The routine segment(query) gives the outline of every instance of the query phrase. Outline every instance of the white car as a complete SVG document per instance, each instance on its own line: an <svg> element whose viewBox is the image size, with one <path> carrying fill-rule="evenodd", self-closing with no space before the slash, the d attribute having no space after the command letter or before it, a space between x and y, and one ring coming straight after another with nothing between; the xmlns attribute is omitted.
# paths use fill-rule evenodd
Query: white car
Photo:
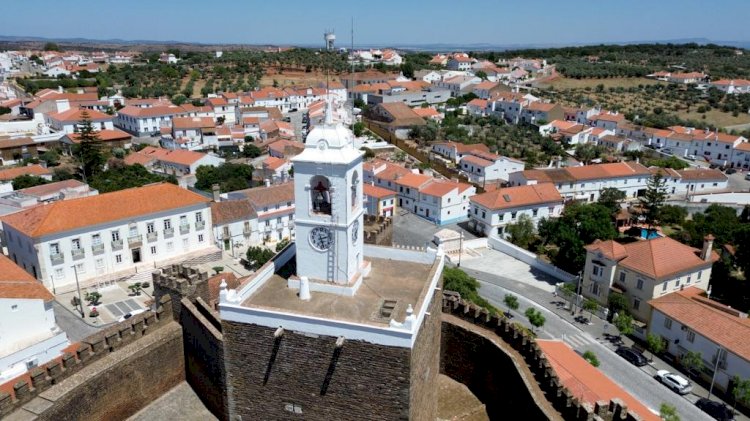
<svg viewBox="0 0 750 421"><path fill-rule="evenodd" d="M690 382L684 378L676 374L674 374L666 370L660 370L656 372L655 378L668 387L677 393L683 395L690 393L692 390L692 386Z"/></svg>

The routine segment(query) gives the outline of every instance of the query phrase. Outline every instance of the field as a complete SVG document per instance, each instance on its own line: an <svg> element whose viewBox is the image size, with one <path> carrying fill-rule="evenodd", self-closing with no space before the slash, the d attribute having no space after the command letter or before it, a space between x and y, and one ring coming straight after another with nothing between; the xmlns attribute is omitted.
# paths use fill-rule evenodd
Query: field
<svg viewBox="0 0 750 421"><path fill-rule="evenodd" d="M606 88L615 87L622 87L626 88L631 87L636 87L640 85L649 85L658 84L663 82L645 78L616 78L594 79L577 79L560 76L558 77L542 87L550 87L554 89L584 89L588 87L592 89L601 84Z"/></svg>
<svg viewBox="0 0 750 421"><path fill-rule="evenodd" d="M305 86L316 86L320 83L325 83L326 77L324 73L318 71L314 72L294 71L286 70L281 73L274 69L267 69L266 74L263 75L260 81L261 87L273 86L275 81L281 87L294 85ZM335 81L339 81L339 77L335 75L330 75L329 77L331 82Z"/></svg>

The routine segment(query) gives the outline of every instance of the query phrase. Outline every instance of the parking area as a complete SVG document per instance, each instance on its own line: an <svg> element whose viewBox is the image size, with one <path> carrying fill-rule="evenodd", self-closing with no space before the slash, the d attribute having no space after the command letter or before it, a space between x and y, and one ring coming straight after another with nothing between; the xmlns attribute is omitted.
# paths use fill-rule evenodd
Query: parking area
<svg viewBox="0 0 750 421"><path fill-rule="evenodd" d="M449 229L464 233L464 239L469 240L477 237L467 229L467 222L443 225L437 225L408 211L400 209L394 217L393 234L393 241L394 245L424 247L432 242L434 234L443 229Z"/></svg>
<svg viewBox="0 0 750 421"><path fill-rule="evenodd" d="M551 293L555 290L555 285L560 281L544 273L517 259L499 251L487 248L477 251L482 254L476 257L464 258L461 266L471 274L472 270L489 274L519 282Z"/></svg>
<svg viewBox="0 0 750 421"><path fill-rule="evenodd" d="M745 178L750 172L746 171L737 171L736 173L728 175L728 189L735 192L742 191L746 192L750 190L750 181Z"/></svg>

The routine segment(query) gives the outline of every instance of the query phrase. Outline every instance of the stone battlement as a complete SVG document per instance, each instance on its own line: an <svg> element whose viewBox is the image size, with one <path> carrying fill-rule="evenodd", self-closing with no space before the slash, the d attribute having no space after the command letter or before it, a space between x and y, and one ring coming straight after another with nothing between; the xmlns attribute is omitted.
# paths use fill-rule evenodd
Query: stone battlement
<svg viewBox="0 0 750 421"><path fill-rule="evenodd" d="M175 320L179 320L181 309L181 300L186 297L192 301L198 298L208 301L208 282L209 276L207 272L200 272L197 268L184 264L175 264L152 272L152 277L154 288L154 293L157 299L167 295L171 297L173 305L173 311Z"/></svg>
<svg viewBox="0 0 750 421"><path fill-rule="evenodd" d="M364 215L364 243L386 246L390 245L392 241L392 233L393 231L392 218L388 218L380 216L370 215Z"/></svg>
<svg viewBox="0 0 750 421"><path fill-rule="evenodd" d="M469 302L463 300L447 291L443 297L443 313L452 315L494 333L514 349L524 358L536 381L550 403L560 414L564 420L585 421L596 419L608 421L640 421L641 417L629 411L625 403L617 398L609 402L603 401L597 402L593 405L581 401L568 389L564 386L539 347L534 337L524 329L512 323L506 318L497 314L492 314L487 310Z"/></svg>
<svg viewBox="0 0 750 421"><path fill-rule="evenodd" d="M131 343L165 325L173 320L171 297L166 296L161 299L159 307L156 311L147 311L104 329L82 340L75 353L65 353L62 357L28 371L29 376L20 380L13 385L13 393L0 392L0 418L3 418L54 385L69 377L83 368L126 345Z"/></svg>

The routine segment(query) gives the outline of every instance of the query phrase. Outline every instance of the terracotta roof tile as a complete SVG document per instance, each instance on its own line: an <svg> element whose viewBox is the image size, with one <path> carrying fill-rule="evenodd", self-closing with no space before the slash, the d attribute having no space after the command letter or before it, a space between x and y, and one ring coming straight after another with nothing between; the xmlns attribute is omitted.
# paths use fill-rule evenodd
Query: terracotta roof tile
<svg viewBox="0 0 750 421"><path fill-rule="evenodd" d="M0 298L5 298L18 299L22 298L29 299L41 299L45 301L50 301L54 300L54 296L38 281L30 274L18 266L6 256L0 254Z"/></svg>
<svg viewBox="0 0 750 421"><path fill-rule="evenodd" d="M88 227L99 224L130 219L137 217L211 202L207 198L169 183L154 183L146 186L81 198L55 202L46 205L29 208L2 218L3 223L11 226L32 238Z"/></svg>
<svg viewBox="0 0 750 421"><path fill-rule="evenodd" d="M257 187L233 192L242 195L246 197L257 212L270 205L286 202L294 202L294 183L283 183L285 184L274 185L267 187Z"/></svg>
<svg viewBox="0 0 750 421"><path fill-rule="evenodd" d="M549 203L560 204L564 201L561 196L553 184L548 183L503 188L493 191L472 196L469 201L491 210L496 210L521 207Z"/></svg>
<svg viewBox="0 0 750 421"><path fill-rule="evenodd" d="M83 118L84 113L88 114L88 119L94 122L105 121L112 121L113 116L94 110L78 108L74 109L70 109L62 112L49 114L49 118L61 122L80 122Z"/></svg>
<svg viewBox="0 0 750 421"><path fill-rule="evenodd" d="M377 186L371 184L365 183L363 186L363 190L364 194L371 197L380 198L395 196L396 192Z"/></svg>
<svg viewBox="0 0 750 421"><path fill-rule="evenodd" d="M221 225L232 222L252 219L257 218L257 214L248 200L227 200L229 201L213 202L211 204L212 221L214 225Z"/></svg>
<svg viewBox="0 0 750 421"><path fill-rule="evenodd" d="M6 169L0 170L0 181L10 181L21 175L36 175L34 176L52 175L51 171L45 168L40 165L29 165L27 166L10 168Z"/></svg>

